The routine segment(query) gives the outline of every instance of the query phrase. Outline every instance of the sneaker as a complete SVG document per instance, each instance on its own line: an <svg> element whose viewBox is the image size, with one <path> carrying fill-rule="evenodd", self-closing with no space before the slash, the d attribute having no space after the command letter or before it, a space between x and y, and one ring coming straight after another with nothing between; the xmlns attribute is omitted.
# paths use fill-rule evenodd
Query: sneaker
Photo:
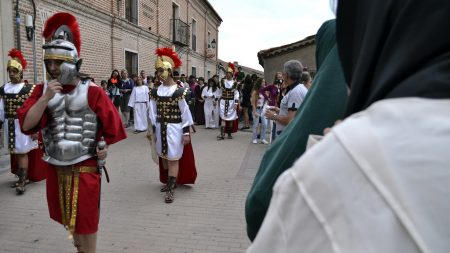
<svg viewBox="0 0 450 253"><path fill-rule="evenodd" d="M262 141L261 139L261 144L269 144L269 142L264 139Z"/></svg>
<svg viewBox="0 0 450 253"><path fill-rule="evenodd" d="M253 139L252 143L255 144L259 143L258 142L257 139Z"/></svg>

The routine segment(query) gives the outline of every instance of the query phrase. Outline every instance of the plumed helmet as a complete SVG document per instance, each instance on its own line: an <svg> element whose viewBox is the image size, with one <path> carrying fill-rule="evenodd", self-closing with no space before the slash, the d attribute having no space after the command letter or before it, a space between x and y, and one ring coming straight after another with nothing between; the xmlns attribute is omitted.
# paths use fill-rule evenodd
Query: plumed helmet
<svg viewBox="0 0 450 253"><path fill-rule="evenodd" d="M182 65L182 61L181 60L177 54L172 48L166 47L164 48L157 48L155 52L157 56L157 58L155 64L155 70L162 68L164 71L161 77L165 80L167 79L169 72L169 70L172 71L177 68L178 68Z"/></svg>
<svg viewBox="0 0 450 253"><path fill-rule="evenodd" d="M14 77L18 79L16 80L22 80L23 76L23 70L25 70L27 63L22 54L21 51L18 50L14 48L9 51L8 56L12 57L11 58L7 63L7 68L8 72L11 68L17 69L18 71L18 73L16 77Z"/></svg>
<svg viewBox="0 0 450 253"><path fill-rule="evenodd" d="M75 17L68 13L56 13L46 21L43 36L47 42L43 45L44 53L44 61L53 60L59 60L63 62L60 67L61 72L59 76L54 78L58 79L59 82L63 84L67 84L77 77L81 64L81 60L79 57L81 44L79 27Z"/></svg>
<svg viewBox="0 0 450 253"><path fill-rule="evenodd" d="M8 54L11 58L12 59L8 60L7 67L7 69L11 68L15 68L20 72L18 73L23 73L23 70L25 70L27 63L22 54L21 51L18 50L14 48L10 50Z"/></svg>
<svg viewBox="0 0 450 253"><path fill-rule="evenodd" d="M229 72L233 74L234 76L235 70L235 65L233 63L229 62L227 68L226 72Z"/></svg>

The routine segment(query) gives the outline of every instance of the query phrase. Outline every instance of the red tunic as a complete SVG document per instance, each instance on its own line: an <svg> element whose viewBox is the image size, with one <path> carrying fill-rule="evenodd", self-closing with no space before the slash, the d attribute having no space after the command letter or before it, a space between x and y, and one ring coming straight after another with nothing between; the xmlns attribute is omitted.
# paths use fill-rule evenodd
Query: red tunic
<svg viewBox="0 0 450 253"><path fill-rule="evenodd" d="M75 229L75 233L80 234L88 234L97 232L99 220L100 178L99 173L80 173L79 180L79 190L77 210L77 215ZM115 143L127 137L120 117L117 110L101 88L91 82L88 92L88 103L90 107L97 116L100 122L100 127L97 134L97 141L102 135L108 145ZM47 198L50 217L61 224L61 210L59 202L58 179L55 166L49 164L47 172ZM20 124L22 127L26 114L37 101L42 94L43 90L43 85L41 84L36 86L32 94L17 111ZM38 125L33 129L29 131L22 131L27 134L31 134L36 132L45 127L49 119L49 113L46 109ZM75 165L76 166L85 166L96 167L97 163L96 158L91 158ZM62 93L68 93L76 87L68 84L63 87Z"/></svg>

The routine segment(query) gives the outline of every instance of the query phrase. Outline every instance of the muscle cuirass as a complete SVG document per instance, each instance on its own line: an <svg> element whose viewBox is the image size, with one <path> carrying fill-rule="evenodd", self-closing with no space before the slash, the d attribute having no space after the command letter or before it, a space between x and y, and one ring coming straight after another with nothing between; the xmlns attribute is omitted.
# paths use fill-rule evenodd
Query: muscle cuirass
<svg viewBox="0 0 450 253"><path fill-rule="evenodd" d="M221 99L228 100L234 100L234 93L237 87L237 83L235 81L231 88L226 88L225 85L225 81L226 80L222 79L221 84L222 95Z"/></svg>
<svg viewBox="0 0 450 253"><path fill-rule="evenodd" d="M80 81L76 87L70 92L66 94L58 93L48 102L49 122L43 131L43 135L46 154L45 160L49 163L55 165L72 165L88 159L96 155L96 137L98 129L98 119L96 115L89 106L88 101L88 92L90 81Z"/></svg>

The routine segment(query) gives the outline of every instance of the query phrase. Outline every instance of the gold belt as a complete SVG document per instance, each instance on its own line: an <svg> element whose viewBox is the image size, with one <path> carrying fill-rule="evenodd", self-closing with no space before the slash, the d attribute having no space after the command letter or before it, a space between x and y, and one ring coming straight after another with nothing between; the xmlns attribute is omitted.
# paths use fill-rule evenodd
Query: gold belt
<svg viewBox="0 0 450 253"><path fill-rule="evenodd" d="M62 217L61 215L62 224L70 233L69 237L71 238L75 232L75 228L77 211L77 207L79 187L79 173L97 173L98 171L97 167L79 166L80 167L70 166L61 166L57 168L58 181L59 193L59 199ZM73 192L72 189L72 180L73 182Z"/></svg>

